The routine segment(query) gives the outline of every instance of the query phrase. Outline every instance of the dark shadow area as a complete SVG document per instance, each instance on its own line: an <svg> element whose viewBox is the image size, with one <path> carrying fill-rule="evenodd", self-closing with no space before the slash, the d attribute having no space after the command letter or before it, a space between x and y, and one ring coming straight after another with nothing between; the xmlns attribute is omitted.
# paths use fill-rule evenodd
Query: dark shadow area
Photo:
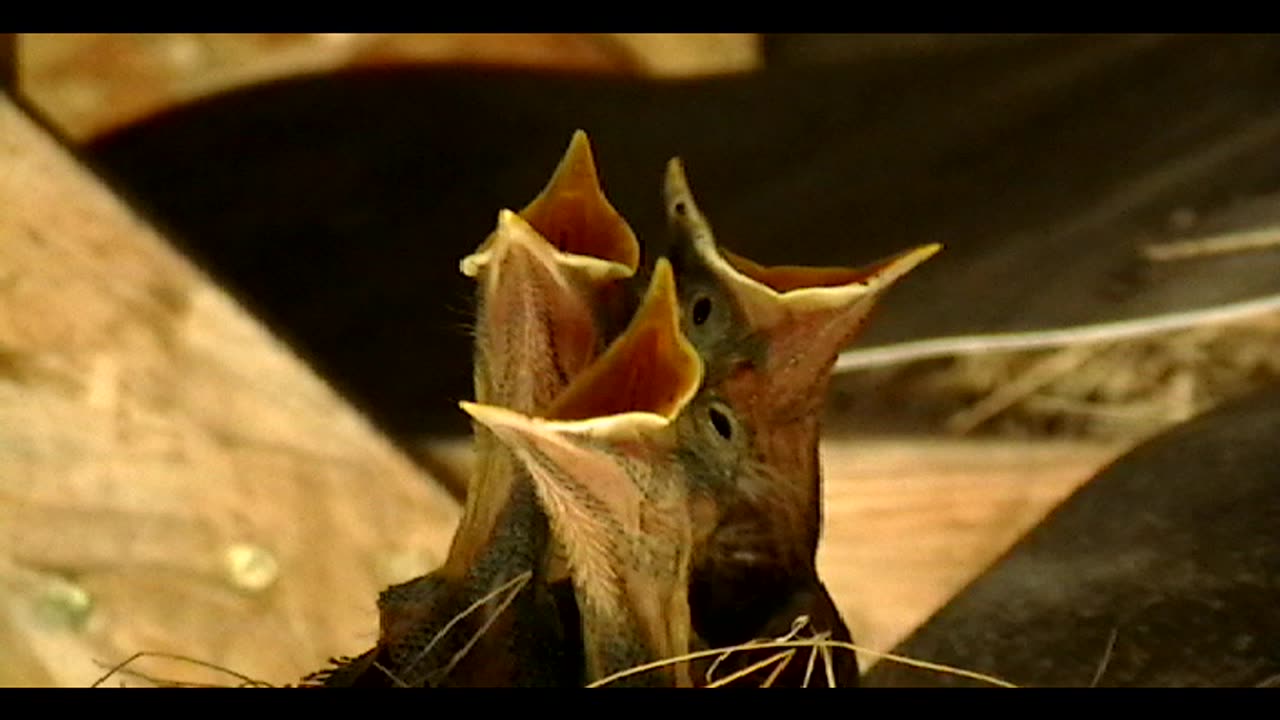
<svg viewBox="0 0 1280 720"><path fill-rule="evenodd" d="M17 35L13 33L0 33L0 90L16 92L18 75L17 68Z"/></svg>
<svg viewBox="0 0 1280 720"><path fill-rule="evenodd" d="M458 261L484 239L502 208L519 209L541 189L576 127L590 132L606 193L632 224L651 258L665 241L659 183L668 157L682 155L698 199L727 248L766 263L862 264L912 245L940 241L947 249L896 287L869 328L864 346L941 335L1059 326L1215 303L1280 290L1280 252L1170 268L1151 268L1137 255L1136 246L1166 232L1170 212L1189 207L1204 216L1243 198L1280 188L1280 96L1280 41L1256 36L1049 36L1033 41L982 43L941 53L880 52L854 62L783 63L751 75L672 82L443 67L353 70L262 84L173 109L91 143L82 153L177 243L392 436L401 441L468 427L454 401L471 397L469 334L472 283L458 272Z"/></svg>
<svg viewBox="0 0 1280 720"><path fill-rule="evenodd" d="M984 673L1025 686L1256 686L1280 675L1280 552L1275 529L1280 527L1280 387L1272 387L1176 427L1127 453L1071 496L988 570L893 651L898 654ZM975 685L976 681L884 662L866 676L868 686Z"/></svg>

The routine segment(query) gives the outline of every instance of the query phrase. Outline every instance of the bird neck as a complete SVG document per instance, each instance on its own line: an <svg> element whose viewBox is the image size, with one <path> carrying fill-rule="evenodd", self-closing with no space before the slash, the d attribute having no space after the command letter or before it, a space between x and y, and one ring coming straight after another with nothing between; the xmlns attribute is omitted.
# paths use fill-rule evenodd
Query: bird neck
<svg viewBox="0 0 1280 720"><path fill-rule="evenodd" d="M483 553L491 555L495 552L490 546L501 537L506 547L501 552L508 553L519 550L517 539L522 529L535 530L546 525L546 520L538 505L529 480L510 451L499 444L490 431L477 427L475 443L476 469L464 502L463 513L441 572L447 577L460 579L471 573ZM545 531L531 539L545 546ZM517 572L529 568L523 564Z"/></svg>
<svg viewBox="0 0 1280 720"><path fill-rule="evenodd" d="M683 603L683 633L670 629L681 624L680 613L673 617L652 618L651 614L623 600L625 594L603 594L579 587L578 592L589 681L596 681L624 671L688 652L689 638L688 602L682 592L680 599ZM691 687L688 663L681 662L621 678L609 685L655 687ZM655 619L661 626L655 626Z"/></svg>

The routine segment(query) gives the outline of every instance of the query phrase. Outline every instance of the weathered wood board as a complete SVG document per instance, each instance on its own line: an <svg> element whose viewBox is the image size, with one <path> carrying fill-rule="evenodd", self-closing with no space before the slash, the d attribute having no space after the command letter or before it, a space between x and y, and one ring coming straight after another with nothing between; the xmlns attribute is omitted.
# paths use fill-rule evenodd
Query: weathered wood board
<svg viewBox="0 0 1280 720"><path fill-rule="evenodd" d="M259 82L362 65L445 64L531 67L644 76L689 76L752 70L761 64L758 36L750 33L234 33L30 33L22 35L23 87L27 97L73 139L86 140L180 103Z"/></svg>
<svg viewBox="0 0 1280 720"><path fill-rule="evenodd" d="M136 651L180 652L275 684L295 681L333 654L363 650L376 631L375 598L382 586L430 569L444 554L459 513L456 503L221 291L212 285L7 99L0 95L0 685L87 686L103 672L99 663L117 663ZM142 664L163 677L235 684L235 680L179 663Z"/></svg>
<svg viewBox="0 0 1280 720"><path fill-rule="evenodd" d="M967 441L829 440L823 446L825 485L824 531L818 558L819 572L846 619L856 643L877 652L888 651L992 563L1051 510L1123 450L1123 446L1068 443L1022 443L1010 441ZM864 671L878 659L864 654L860 659Z"/></svg>

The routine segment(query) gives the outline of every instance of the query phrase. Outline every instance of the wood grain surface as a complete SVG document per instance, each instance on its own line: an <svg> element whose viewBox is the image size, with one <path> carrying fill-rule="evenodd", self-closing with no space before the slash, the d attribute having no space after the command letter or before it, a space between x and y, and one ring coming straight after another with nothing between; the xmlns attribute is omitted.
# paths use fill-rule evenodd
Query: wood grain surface
<svg viewBox="0 0 1280 720"><path fill-rule="evenodd" d="M97 182L9 102L0 100L0 685L88 685L101 671L98 662L114 663L141 649L186 654L272 682L290 682L334 653L360 650L376 629L374 601L380 588L432 568L443 554L458 516L457 504L305 367ZM210 675L190 666L167 664L165 677L208 680Z"/></svg>
<svg viewBox="0 0 1280 720"><path fill-rule="evenodd" d="M278 78L331 71L350 66L424 64L524 67L654 77L703 75L753 69L759 65L759 40L751 33L147 33L27 33L20 37L23 89L35 105L54 118L69 136L81 141L128 124L157 111L204 96Z"/></svg>

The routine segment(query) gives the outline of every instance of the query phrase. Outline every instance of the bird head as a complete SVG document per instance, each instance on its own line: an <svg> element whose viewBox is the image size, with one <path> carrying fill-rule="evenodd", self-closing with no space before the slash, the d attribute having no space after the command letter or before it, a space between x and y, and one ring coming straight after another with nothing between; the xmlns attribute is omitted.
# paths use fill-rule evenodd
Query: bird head
<svg viewBox="0 0 1280 720"><path fill-rule="evenodd" d="M720 248L690 189L681 160L670 160L663 185L666 209L673 240L669 253L678 279L682 327L706 363L706 388L734 411L734 432L747 436L752 461L739 478L737 499L747 515L758 518L756 531L768 524L768 507L778 520L799 514L793 524L803 529L805 551L812 563L820 529L818 446L821 413L831 370L840 351L852 342L883 294L893 283L941 249L938 244L924 245L862 268L782 266L767 267ZM785 526L775 534L797 533Z"/></svg>
<svg viewBox="0 0 1280 720"><path fill-rule="evenodd" d="M688 652L690 627L687 593L689 564L697 534L695 524L710 526L708 502L678 461L683 419L701 384L703 369L698 355L680 331L674 280L669 263L660 259L644 300L627 328L592 365L581 374L541 418L488 405L464 404L463 408L498 437L528 470L558 541L564 546L583 618L589 668L594 677L644 661ZM676 684L687 684L687 672L674 671Z"/></svg>

